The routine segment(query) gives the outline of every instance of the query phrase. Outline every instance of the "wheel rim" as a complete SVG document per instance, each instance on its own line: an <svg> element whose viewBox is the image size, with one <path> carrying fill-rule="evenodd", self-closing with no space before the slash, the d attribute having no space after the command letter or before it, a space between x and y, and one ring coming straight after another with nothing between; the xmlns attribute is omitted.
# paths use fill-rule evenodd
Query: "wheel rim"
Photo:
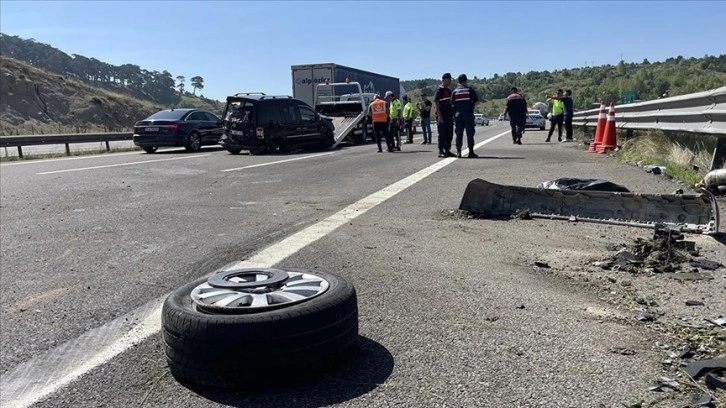
<svg viewBox="0 0 726 408"><path fill-rule="evenodd" d="M198 150L200 147L201 142L199 137L197 134L194 134L190 135L190 146L191 146L193 150Z"/></svg>
<svg viewBox="0 0 726 408"><path fill-rule="evenodd" d="M209 313L219 313L223 314L238 313L253 313L271 309L285 307L309 300L324 293L329 288L329 282L319 276L302 272L286 271L270 268L263 269L239 269L218 273L212 276L204 283L199 285L191 291L191 297L198 310Z"/></svg>

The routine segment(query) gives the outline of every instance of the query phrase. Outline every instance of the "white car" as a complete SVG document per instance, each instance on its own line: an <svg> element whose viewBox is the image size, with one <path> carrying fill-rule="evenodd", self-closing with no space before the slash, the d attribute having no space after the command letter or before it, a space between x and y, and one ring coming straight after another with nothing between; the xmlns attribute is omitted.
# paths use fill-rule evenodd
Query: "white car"
<svg viewBox="0 0 726 408"><path fill-rule="evenodd" d="M527 115L526 123L525 128L535 127L541 130L545 130L546 122L545 118L538 112L537 113L533 113L530 111Z"/></svg>
<svg viewBox="0 0 726 408"><path fill-rule="evenodd" d="M482 125L489 126L489 118L486 116L482 114L475 114L475 125Z"/></svg>

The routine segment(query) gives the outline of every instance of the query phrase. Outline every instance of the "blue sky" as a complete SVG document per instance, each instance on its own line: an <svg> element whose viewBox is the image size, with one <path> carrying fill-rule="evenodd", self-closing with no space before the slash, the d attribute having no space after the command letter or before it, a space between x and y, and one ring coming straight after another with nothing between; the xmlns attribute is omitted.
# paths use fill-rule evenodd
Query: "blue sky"
<svg viewBox="0 0 726 408"><path fill-rule="evenodd" d="M205 96L222 100L230 93L261 90L274 94L292 94L290 65L332 62L406 79L437 78L444 72L489 78L495 73L538 71L617 63L620 59L639 62L646 58L653 62L676 56L695 57L726 54L726 1L631 1L440 2L392 1L253 2L241 1L79 1L75 2L5 1L0 3L0 31L49 44L69 54L79 54L117 65L132 63L149 70L167 70L174 76L203 76Z"/></svg>

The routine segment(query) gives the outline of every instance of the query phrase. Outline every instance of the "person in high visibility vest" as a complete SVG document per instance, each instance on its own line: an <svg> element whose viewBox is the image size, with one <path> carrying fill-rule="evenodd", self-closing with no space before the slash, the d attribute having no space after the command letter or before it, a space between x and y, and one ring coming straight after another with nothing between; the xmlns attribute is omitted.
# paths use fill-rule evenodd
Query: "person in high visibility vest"
<svg viewBox="0 0 726 408"><path fill-rule="evenodd" d="M551 137L554 131L556 125L558 129L558 141L562 142L562 130L564 119L564 104L562 100L563 94L563 90L558 88L556 95L547 98L547 101L552 101L551 120L550 118L551 123L546 142L550 142Z"/></svg>
<svg viewBox="0 0 726 408"><path fill-rule="evenodd" d="M388 152L393 152L393 142L389 132L388 125L389 119L386 107L386 104L384 100L380 98L380 95L376 94L374 99L369 106L368 111L368 115L373 125L374 136L378 147L378 153L382 152L382 139L385 138Z"/></svg>
<svg viewBox="0 0 726 408"><path fill-rule="evenodd" d="M392 139L395 143L395 150L400 151L400 131L402 115L402 108L400 100L396 99L394 93L390 90L385 93L385 98L389 103L389 113L390 121L389 132Z"/></svg>
<svg viewBox="0 0 726 408"><path fill-rule="evenodd" d="M403 114L404 127L407 134L407 139L406 144L410 144L413 143L413 122L415 113L413 104L407 96L403 96L404 103Z"/></svg>

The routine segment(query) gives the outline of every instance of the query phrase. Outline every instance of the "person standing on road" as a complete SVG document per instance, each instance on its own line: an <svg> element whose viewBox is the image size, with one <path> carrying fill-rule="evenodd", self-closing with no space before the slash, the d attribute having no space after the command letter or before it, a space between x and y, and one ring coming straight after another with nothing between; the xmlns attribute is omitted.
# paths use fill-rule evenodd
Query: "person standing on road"
<svg viewBox="0 0 726 408"><path fill-rule="evenodd" d="M368 115L373 125L373 130L379 154L382 150L382 139L386 139L387 149L388 152L393 152L393 142L388 129L388 124L389 120L385 101L378 95L376 95L374 101L369 106L368 111Z"/></svg>
<svg viewBox="0 0 726 408"><path fill-rule="evenodd" d="M389 114L390 120L389 133L391 138L395 143L394 150L400 151L400 132L402 113L402 109L400 100L396 99L394 93L390 90L386 92L385 97L389 104Z"/></svg>
<svg viewBox="0 0 726 408"><path fill-rule="evenodd" d="M439 154L439 158L448 157L457 157L450 151L452 142L454 130L453 113L453 108L451 104L451 98L452 92L450 88L452 78L450 73L445 73L442 77L442 84L437 90L434 96L434 104L436 105Z"/></svg>
<svg viewBox="0 0 726 408"><path fill-rule="evenodd" d="M472 88L468 87L467 83L468 79L466 74L460 74L457 79L459 84L452 93L451 102L454 109L457 157L462 158L463 135L466 130L467 144L469 151L467 158L477 158L478 156L474 151L475 118L474 113L475 106L479 101L476 91Z"/></svg>
<svg viewBox="0 0 726 408"><path fill-rule="evenodd" d="M556 126L558 130L558 141L562 142L562 129L564 118L564 104L562 100L563 96L563 90L558 88L556 95L548 97L547 102L552 101L551 118L551 124L547 138L545 142L549 142Z"/></svg>
<svg viewBox="0 0 726 408"><path fill-rule="evenodd" d="M572 124L574 112L574 105L572 97L572 90L566 89L564 95L561 100L563 104L564 110L564 116L565 132L566 136L565 141L568 142L573 142L573 126Z"/></svg>
<svg viewBox="0 0 726 408"><path fill-rule="evenodd" d="M521 145L521 141L526 123L527 111L527 102L523 95L521 95L516 87L512 87L506 101L505 111L501 115L508 115L509 118L513 143Z"/></svg>
<svg viewBox="0 0 726 408"><path fill-rule="evenodd" d="M432 105L431 101L427 100L427 94L423 93L420 95L421 101L417 105L421 119L421 126L424 140L422 144L432 144L432 138L430 121L430 117Z"/></svg>
<svg viewBox="0 0 726 408"><path fill-rule="evenodd" d="M404 106L403 111L403 115L404 127L406 131L407 135L407 139L406 144L413 144L413 125L414 117L415 113L413 104L410 100L408 96L403 96Z"/></svg>

